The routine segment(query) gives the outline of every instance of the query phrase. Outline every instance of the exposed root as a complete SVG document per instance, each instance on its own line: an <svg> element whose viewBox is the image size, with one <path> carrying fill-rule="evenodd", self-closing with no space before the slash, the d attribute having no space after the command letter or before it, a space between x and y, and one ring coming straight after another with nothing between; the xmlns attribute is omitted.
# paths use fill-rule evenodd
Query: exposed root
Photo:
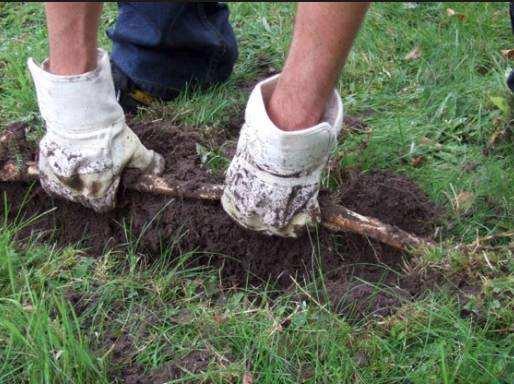
<svg viewBox="0 0 514 384"><path fill-rule="evenodd" d="M374 239L403 251L410 251L433 247L433 243L392 225L386 224L375 218L364 216L332 202L328 195L319 199L322 216L322 225L333 232L351 232ZM157 194L181 198L204 200L220 200L223 190L223 185L215 184L205 184L191 188L185 182L173 182L157 176L149 175L144 175L132 180L124 179L125 188L145 193ZM9 161L0 171L0 181L5 182L28 181L37 179L38 175L37 166L32 162L27 162L25 166L19 167Z"/></svg>

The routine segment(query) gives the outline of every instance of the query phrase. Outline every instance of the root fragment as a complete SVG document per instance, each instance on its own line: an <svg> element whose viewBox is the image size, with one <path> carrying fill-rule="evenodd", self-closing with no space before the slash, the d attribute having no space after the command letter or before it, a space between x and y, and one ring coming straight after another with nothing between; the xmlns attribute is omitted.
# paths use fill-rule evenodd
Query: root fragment
<svg viewBox="0 0 514 384"><path fill-rule="evenodd" d="M403 230L395 226L384 223L377 219L359 214L343 206L333 203L329 196L320 196L320 206L322 214L322 226L334 232L351 232L374 239L400 250L406 251L433 247L434 243ZM185 182L172 182L160 177L152 175L143 175L133 180L125 181L125 188L140 191L138 192L163 195L180 198L216 201L220 199L223 191L223 185L215 184L205 184L192 188ZM38 172L36 164L32 162L26 163L25 167L19 167L8 161L0 171L0 182L20 182L38 179Z"/></svg>

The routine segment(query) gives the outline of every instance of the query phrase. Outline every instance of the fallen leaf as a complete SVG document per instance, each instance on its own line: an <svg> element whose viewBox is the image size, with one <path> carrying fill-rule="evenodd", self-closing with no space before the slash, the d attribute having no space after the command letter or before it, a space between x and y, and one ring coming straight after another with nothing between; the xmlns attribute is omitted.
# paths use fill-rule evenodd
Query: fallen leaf
<svg viewBox="0 0 514 384"><path fill-rule="evenodd" d="M213 316L214 321L219 325L220 325L225 322L226 318L227 317L221 314L215 313Z"/></svg>
<svg viewBox="0 0 514 384"><path fill-rule="evenodd" d="M463 21L466 19L466 15L465 15L462 13L457 12L451 8L447 8L447 15L450 17L456 17L460 20Z"/></svg>
<svg viewBox="0 0 514 384"><path fill-rule="evenodd" d="M419 144L431 147L433 146L436 150L440 150L444 147L443 146L442 144L432 140L433 139L428 138L424 136L424 137L421 138Z"/></svg>
<svg viewBox="0 0 514 384"><path fill-rule="evenodd" d="M490 136L488 144L489 147L492 147L496 145L500 142L505 141L503 140L507 138L507 131L504 129L501 129L494 131L492 135Z"/></svg>
<svg viewBox="0 0 514 384"><path fill-rule="evenodd" d="M501 53L504 58L512 60L513 58L514 60L514 49L505 49L501 50Z"/></svg>
<svg viewBox="0 0 514 384"><path fill-rule="evenodd" d="M430 145L434 143L433 140L432 140L425 136L423 136L420 140L420 144L425 145Z"/></svg>
<svg viewBox="0 0 514 384"><path fill-rule="evenodd" d="M499 116L495 116L492 121L493 125L493 126L497 127L504 124L504 120L503 118Z"/></svg>
<svg viewBox="0 0 514 384"><path fill-rule="evenodd" d="M253 384L253 375L249 372L245 372L243 376L242 384Z"/></svg>
<svg viewBox="0 0 514 384"><path fill-rule="evenodd" d="M416 156L412 158L411 163L412 166L415 167L419 167L424 161L425 160L424 156L420 155L421 156Z"/></svg>
<svg viewBox="0 0 514 384"><path fill-rule="evenodd" d="M421 56L421 50L419 46L417 46L409 52L404 58L405 60L409 60L410 61L419 59Z"/></svg>
<svg viewBox="0 0 514 384"><path fill-rule="evenodd" d="M474 194L470 192L466 191L461 191L455 198L455 207L457 211L464 211L470 208L473 203L474 199Z"/></svg>
<svg viewBox="0 0 514 384"><path fill-rule="evenodd" d="M507 101L504 97L498 96L490 96L490 101L506 116L510 115L509 114L510 109L509 105Z"/></svg>

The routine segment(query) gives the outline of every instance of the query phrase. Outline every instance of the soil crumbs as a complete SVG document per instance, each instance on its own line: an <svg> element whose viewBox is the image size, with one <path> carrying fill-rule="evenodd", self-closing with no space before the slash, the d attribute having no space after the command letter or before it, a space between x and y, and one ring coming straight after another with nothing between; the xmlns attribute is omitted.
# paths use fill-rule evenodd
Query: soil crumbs
<svg viewBox="0 0 514 384"><path fill-rule="evenodd" d="M109 249L122 248L129 241L123 223L129 227L133 238L139 238L138 251L151 260L161 255L161 251L172 247L175 254L198 251L194 263L211 265L222 269L222 276L227 284L240 286L249 283L255 285L275 279L281 289L288 289L292 282L290 278L307 277L320 267L328 279L340 285L347 281L349 275L372 281L383 281L384 265L391 269L399 268L402 262L402 254L388 246L351 233L332 234L320 227L316 234L314 230L298 239L287 239L266 236L241 228L228 217L217 202L194 201L140 193L120 188L117 209L105 214L98 214L79 205L48 196L38 184L0 183L0 189L7 199L10 218L27 219L40 215L38 219L23 228L18 235L20 240L36 233L41 241L54 242L60 245L79 244L93 257ZM421 236L429 236L439 211L415 183L402 176L386 171L376 171L368 173L349 172L343 187L338 193L340 203L359 213L374 217ZM162 154L166 160L165 177L190 184L223 183L223 176L209 171L202 165L196 149L202 138L195 130L145 122L132 127L146 146ZM34 159L34 154L22 158Z"/></svg>
<svg viewBox="0 0 514 384"><path fill-rule="evenodd" d="M308 280L321 270L324 276L327 296L334 310L350 318L358 319L365 315L382 316L390 314L405 300L410 300L423 293L424 285L401 274L404 255L391 247L351 233L332 234L321 228L312 231L297 239L286 239L261 235L241 228L224 213L219 203L200 202L139 193L120 188L117 209L106 214L97 214L76 204L49 197L38 184L0 183L0 190L7 200L9 212L3 212L9 218L27 219L44 214L17 233L20 241L36 233L40 241L54 242L60 245L78 244L94 257L109 249L122 249L129 241L124 225L129 227L133 238L138 239L138 252L146 256L148 261L160 257L162 250L171 248L174 255L196 251L190 265L209 265L219 269L225 286L258 286L268 281L275 281L279 290L286 291L294 287L294 281ZM440 211L417 185L403 176L387 171L375 171L367 173L350 172L346 175L344 186L338 193L340 203L359 213L374 217L420 236L429 236ZM162 154L166 160L165 177L190 184L211 183L223 183L223 176L209 171L202 165L197 150L197 143L206 143L195 129L167 125L162 123L131 124L133 129L146 146ZM166 370L168 379L177 376L177 365L173 364L147 376L155 379ZM126 382L145 382L139 373L124 372ZM27 145L23 142L22 159L35 160L34 152L27 153ZM0 162L9 161L4 154Z"/></svg>

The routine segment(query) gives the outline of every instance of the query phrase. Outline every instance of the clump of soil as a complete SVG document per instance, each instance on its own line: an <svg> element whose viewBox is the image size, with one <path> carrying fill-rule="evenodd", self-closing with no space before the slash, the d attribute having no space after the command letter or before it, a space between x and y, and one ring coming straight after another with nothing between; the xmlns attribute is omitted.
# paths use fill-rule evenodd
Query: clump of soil
<svg viewBox="0 0 514 384"><path fill-rule="evenodd" d="M341 192L340 203L350 209L364 215L375 217L384 222L396 225L415 234L428 235L434 224L434 218L438 216L440 212L414 182L402 176L389 171L374 171L367 173L360 173L353 171L347 176L345 185Z"/></svg>
<svg viewBox="0 0 514 384"><path fill-rule="evenodd" d="M17 122L19 123L14 123L7 127L2 131L0 131L0 155L0 167L10 162L22 167L26 161L33 161L35 157L35 152L32 145L26 140L25 131L27 127L26 123Z"/></svg>
<svg viewBox="0 0 514 384"><path fill-rule="evenodd" d="M137 239L138 252L146 255L149 261L161 255L162 250L170 248L175 256L189 251L198 251L191 264L208 264L219 268L224 282L229 285L258 285L269 280L274 281L282 289L289 289L295 280L308 279L320 270L324 272L328 296L334 305L344 311L349 301L365 302L358 310L384 314L406 295L371 291L367 288L351 289L352 276L389 286L400 285L399 277L390 270L400 270L403 255L390 247L357 235L346 233L334 235L321 228L318 232L312 231L297 239L286 239L261 235L238 226L224 213L219 204L144 194L120 188L117 209L106 214L98 214L81 206L48 196L36 182L30 189L26 184L0 183L0 188L7 200L9 208L8 217L27 219L46 212L42 217L23 228L18 234L19 241L37 232L41 241L55 242L60 245L79 244L93 257L108 249L123 248L131 240ZM340 195L341 203L357 212L378 218L385 222L422 236L427 236L438 211L423 192L410 180L387 171L376 171L367 174L354 172L349 174ZM161 124L133 124L133 128L146 146L160 152L166 159L165 177L194 185L200 183L222 183L222 176L210 172L203 167L196 149L201 136L194 130Z"/></svg>

